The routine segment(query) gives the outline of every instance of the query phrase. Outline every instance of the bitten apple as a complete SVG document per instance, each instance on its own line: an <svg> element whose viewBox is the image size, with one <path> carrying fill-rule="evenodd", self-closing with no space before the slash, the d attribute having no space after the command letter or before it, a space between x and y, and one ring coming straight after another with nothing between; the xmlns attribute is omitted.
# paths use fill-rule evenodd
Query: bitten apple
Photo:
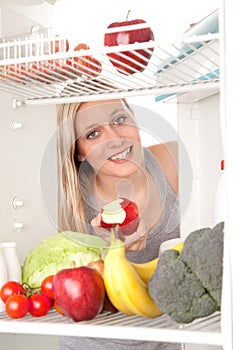
<svg viewBox="0 0 233 350"><path fill-rule="evenodd" d="M130 44L137 43L147 42L154 39L154 34L149 25L144 28L130 30L130 28L123 31L119 31L120 27L141 24L147 24L144 20L140 19L130 20L126 19L126 21L120 22L115 22L110 24L107 28L116 28L116 31L110 33L106 33L104 39L104 46L114 46ZM110 59L110 61L117 69L121 73L128 75L138 72L142 72L146 67L151 56L153 52L153 47L148 50L141 49L134 51L121 51L119 56L119 53L109 53L107 54ZM137 56L138 53L141 57ZM131 61L132 58L135 61ZM126 64L127 66L123 65Z"/></svg>
<svg viewBox="0 0 233 350"><path fill-rule="evenodd" d="M63 269L54 276L53 281L53 291L54 299L56 304L62 312L77 322L94 318L97 314L101 312L104 304L105 294L105 288L103 279L100 273L95 269L85 266L75 268Z"/></svg>
<svg viewBox="0 0 233 350"><path fill-rule="evenodd" d="M119 198L104 206L101 210L101 226L110 230L114 225L118 224L120 228L120 232L125 236L130 235L136 231L138 227L139 223L139 213L138 208L136 203L126 198Z"/></svg>

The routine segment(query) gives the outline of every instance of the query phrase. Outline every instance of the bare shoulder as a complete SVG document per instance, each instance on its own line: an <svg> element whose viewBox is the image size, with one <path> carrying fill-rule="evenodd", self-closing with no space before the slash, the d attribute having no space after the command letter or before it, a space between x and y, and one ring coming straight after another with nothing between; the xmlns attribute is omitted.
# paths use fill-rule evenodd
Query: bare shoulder
<svg viewBox="0 0 233 350"><path fill-rule="evenodd" d="M176 194L178 193L178 142L174 141L165 143L153 145L149 147L150 150L153 154L159 163L163 170L168 180Z"/></svg>

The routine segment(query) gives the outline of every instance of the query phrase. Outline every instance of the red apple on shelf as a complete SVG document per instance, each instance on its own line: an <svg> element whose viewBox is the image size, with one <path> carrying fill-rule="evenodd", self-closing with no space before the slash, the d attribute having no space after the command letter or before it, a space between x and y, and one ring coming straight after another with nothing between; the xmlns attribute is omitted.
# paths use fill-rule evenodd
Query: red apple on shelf
<svg viewBox="0 0 233 350"><path fill-rule="evenodd" d="M101 275L103 278L104 274L104 261L100 260L96 261L93 261L88 263L87 265L88 267L96 269Z"/></svg>
<svg viewBox="0 0 233 350"><path fill-rule="evenodd" d="M114 46L146 42L154 40L154 36L153 32L149 26L139 29L134 29L130 30L130 28L120 32L121 26L128 26L140 24L147 24L143 19L128 20L128 15L126 21L120 22L115 22L110 24L107 28L116 28L116 31L110 33L106 33L104 39L104 46ZM128 75L143 71L146 67L153 52L153 48L151 48L146 50L140 49L133 51L121 51L119 55L119 53L107 53L111 63L116 67L119 72ZM138 53L142 57L137 56ZM132 58L135 61L131 61ZM126 64L127 66L123 65Z"/></svg>
<svg viewBox="0 0 233 350"><path fill-rule="evenodd" d="M76 268L64 269L56 274L53 279L53 292L55 303L63 313L71 318L76 322L91 319L101 312L104 304L105 294L105 288L103 279L100 273L96 269L85 266Z"/></svg>
<svg viewBox="0 0 233 350"><path fill-rule="evenodd" d="M69 67L71 64L71 59L67 58L56 58L58 59L49 60L48 63L49 65L50 63L49 70L46 71L51 74L52 73L54 73L53 79L58 80L56 81L65 80L71 77L69 73ZM50 46L51 55L52 54L62 52L68 52L69 50L69 43L68 39L66 39L62 38L57 35L55 37L59 38L56 40L51 41Z"/></svg>
<svg viewBox="0 0 233 350"><path fill-rule="evenodd" d="M115 225L119 225L120 233L126 236L130 235L136 231L138 227L139 223L139 213L138 208L136 203L126 198L119 198L105 205L101 210L101 226L108 229L112 229Z"/></svg>
<svg viewBox="0 0 233 350"><path fill-rule="evenodd" d="M102 69L102 65L101 62L94 57L89 55L86 56L74 57L74 61L72 66L80 72L95 78L97 76L101 73ZM84 43L81 43L76 46L75 45L74 51L86 50L90 50L89 46Z"/></svg>
<svg viewBox="0 0 233 350"><path fill-rule="evenodd" d="M69 48L69 43L68 39L59 38L59 36L58 35L54 36L58 38L57 40L52 40L50 44L50 48L52 55L53 53L64 52L68 52Z"/></svg>

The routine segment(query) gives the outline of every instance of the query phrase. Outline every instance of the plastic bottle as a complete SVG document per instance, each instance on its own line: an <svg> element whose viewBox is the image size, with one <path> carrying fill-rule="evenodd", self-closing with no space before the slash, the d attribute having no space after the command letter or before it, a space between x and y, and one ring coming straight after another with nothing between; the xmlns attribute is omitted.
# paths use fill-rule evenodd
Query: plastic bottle
<svg viewBox="0 0 233 350"><path fill-rule="evenodd" d="M17 252L17 243L15 242L3 242L1 243L4 254L7 267L8 275L8 280L11 281L15 281L21 283L22 280L21 267Z"/></svg>
<svg viewBox="0 0 233 350"><path fill-rule="evenodd" d="M8 280L8 273L7 266L3 249L2 245L0 243L0 289ZM6 311L5 310L5 306L4 302L0 299L0 312Z"/></svg>

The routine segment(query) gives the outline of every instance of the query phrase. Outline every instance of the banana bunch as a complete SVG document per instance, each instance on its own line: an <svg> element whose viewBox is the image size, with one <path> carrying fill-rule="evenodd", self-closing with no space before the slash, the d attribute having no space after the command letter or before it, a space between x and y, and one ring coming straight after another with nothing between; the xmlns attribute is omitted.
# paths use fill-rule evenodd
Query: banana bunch
<svg viewBox="0 0 233 350"><path fill-rule="evenodd" d="M114 231L112 231L111 246L106 255L104 261L104 280L106 291L111 302L118 310L127 315L139 315L145 317L154 318L160 316L162 313L157 306L151 297L148 291L147 284L155 269L158 261L158 258L143 264L136 264L131 262L126 258L125 251L125 244L119 239L115 237ZM182 243L177 249L182 249Z"/></svg>

